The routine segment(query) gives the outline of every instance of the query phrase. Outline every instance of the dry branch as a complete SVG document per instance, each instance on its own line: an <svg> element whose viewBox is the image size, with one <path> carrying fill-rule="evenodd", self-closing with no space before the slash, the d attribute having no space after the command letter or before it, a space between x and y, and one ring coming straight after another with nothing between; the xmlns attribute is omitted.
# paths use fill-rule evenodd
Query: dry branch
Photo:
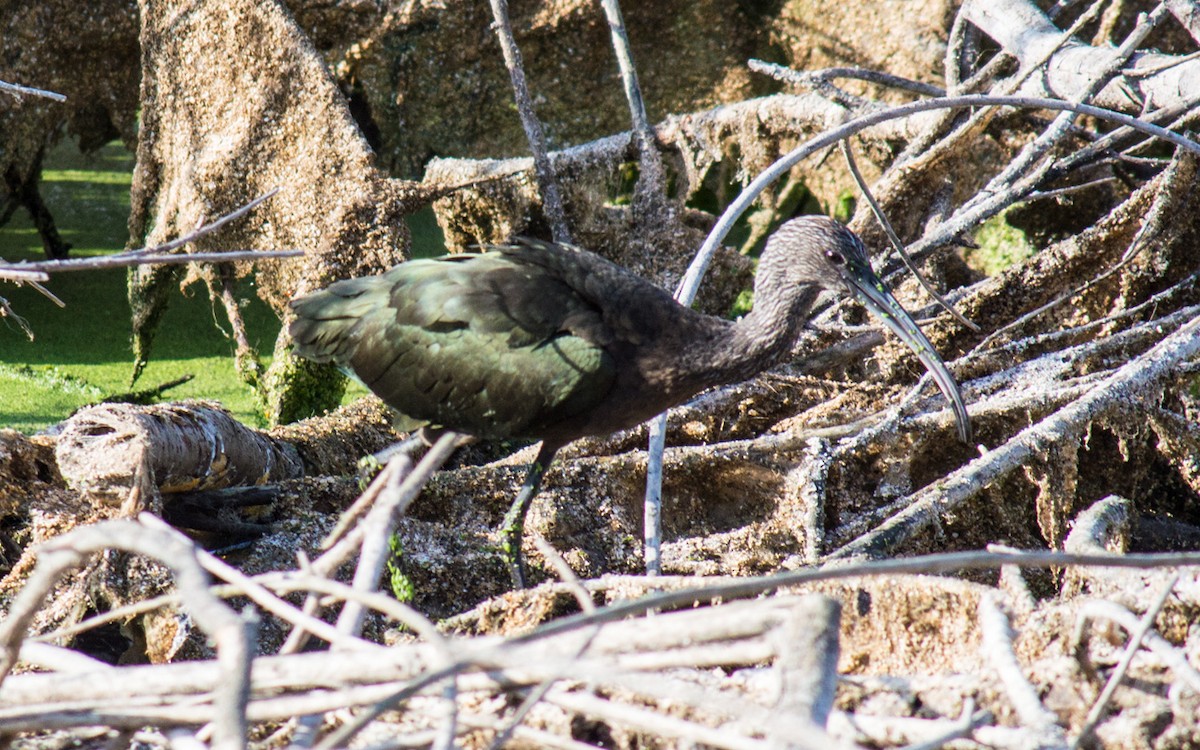
<svg viewBox="0 0 1200 750"><path fill-rule="evenodd" d="M514 97L530 147L540 190L555 242L570 242L571 236L565 217L556 171L553 163L548 155L542 126L535 113L527 84L522 58L514 38L509 16L507 0L490 0L494 19L494 25L513 86Z"/></svg>
<svg viewBox="0 0 1200 750"><path fill-rule="evenodd" d="M1025 0L973 0L963 5L966 17L1011 54L1017 57L1023 69L1037 69L1039 73L1028 77L1021 90L1026 94L1074 99L1091 85L1097 71L1105 68L1121 53L1110 48L1089 46L1072 39L1064 43L1062 31L1032 3ZM1108 84L1092 99L1098 106L1127 111L1142 111L1150 101L1156 107L1168 107L1186 103L1192 107L1200 96L1200 60L1151 52L1135 52L1118 80Z"/></svg>
<svg viewBox="0 0 1200 750"><path fill-rule="evenodd" d="M205 403L184 403L149 407L130 404L106 404L83 410L67 421L56 448L59 467L67 481L77 489L102 495L123 495L140 482L139 473L147 471L146 480L160 492L172 493L265 483L302 476L303 468L294 448L242 425L222 409Z"/></svg>
<svg viewBox="0 0 1200 750"><path fill-rule="evenodd" d="M884 554L1007 473L1021 467L1051 445L1068 442L1111 409L1135 410L1143 406L1179 364L1200 354L1200 308L1190 316L1190 320L1140 357L1118 369L1068 406L1020 432L1001 446L986 453L931 487L910 497L907 508L894 516L870 533L843 547L831 555L832 559Z"/></svg>
<svg viewBox="0 0 1200 750"><path fill-rule="evenodd" d="M45 545L41 550L38 566L9 609L8 615L0 624L0 693L12 688L5 679L15 665L30 623L59 578L67 569L81 565L90 554L111 548L122 549L151 557L170 567L180 590L188 601L191 613L217 644L218 658L214 665L217 680L211 688L211 720L216 724L213 747L231 750L245 746L247 729L245 707L248 693L253 637L252 621L240 617L209 592L207 577L194 557L192 545L164 532L151 530L129 521L113 521L77 529ZM105 669L97 681L98 685L108 687L109 670Z"/></svg>

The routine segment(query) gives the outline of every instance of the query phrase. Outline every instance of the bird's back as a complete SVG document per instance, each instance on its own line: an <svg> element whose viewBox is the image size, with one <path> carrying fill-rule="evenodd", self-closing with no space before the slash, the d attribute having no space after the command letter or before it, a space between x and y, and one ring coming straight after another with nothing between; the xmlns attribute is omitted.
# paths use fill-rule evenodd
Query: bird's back
<svg viewBox="0 0 1200 750"><path fill-rule="evenodd" d="M342 281L291 303L297 317L290 329L298 354L318 361L333 362L354 374L387 403L410 418L484 437L539 437L601 404L614 388L617 367L607 347L614 333L603 321L604 312L587 287L599 280L587 267L597 257L539 242L494 252L406 262L379 276Z"/></svg>

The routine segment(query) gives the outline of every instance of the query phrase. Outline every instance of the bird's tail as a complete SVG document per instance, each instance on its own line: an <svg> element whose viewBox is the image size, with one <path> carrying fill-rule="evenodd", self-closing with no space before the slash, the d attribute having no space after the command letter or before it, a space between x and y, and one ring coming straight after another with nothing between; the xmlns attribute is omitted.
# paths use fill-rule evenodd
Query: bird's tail
<svg viewBox="0 0 1200 750"><path fill-rule="evenodd" d="M379 276L340 281L323 290L292 300L289 304L296 316L288 328L294 342L295 352L301 356L320 362L334 362L343 367L347 366L364 320L381 305L380 294L386 296L388 284Z"/></svg>

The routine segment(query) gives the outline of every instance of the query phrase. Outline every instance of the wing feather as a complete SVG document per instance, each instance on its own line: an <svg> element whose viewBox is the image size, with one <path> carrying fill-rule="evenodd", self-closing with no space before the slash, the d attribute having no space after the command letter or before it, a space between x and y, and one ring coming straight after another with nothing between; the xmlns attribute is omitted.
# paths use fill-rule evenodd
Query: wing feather
<svg viewBox="0 0 1200 750"><path fill-rule="evenodd" d="M337 282L327 289L292 302L298 319L290 326L298 354L322 361L333 361L355 374L389 405L411 418L485 437L535 437L543 428L583 412L604 398L616 380L614 358L586 331L602 327L599 307L580 296L563 278L541 265L524 263L520 254L489 253L405 262L380 276ZM590 325L566 326L567 320L584 321Z"/></svg>

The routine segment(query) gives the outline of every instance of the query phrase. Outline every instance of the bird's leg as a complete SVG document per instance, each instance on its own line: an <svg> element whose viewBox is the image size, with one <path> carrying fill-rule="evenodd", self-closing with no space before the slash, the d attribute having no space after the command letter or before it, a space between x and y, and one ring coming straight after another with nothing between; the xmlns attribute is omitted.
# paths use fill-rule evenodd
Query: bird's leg
<svg viewBox="0 0 1200 750"><path fill-rule="evenodd" d="M525 519L533 499L537 493L544 475L557 450L557 446L547 446L544 442L532 465L516 498L505 515L500 531L501 537L501 547L512 577L514 588L519 589L526 587L526 569L521 550Z"/></svg>

